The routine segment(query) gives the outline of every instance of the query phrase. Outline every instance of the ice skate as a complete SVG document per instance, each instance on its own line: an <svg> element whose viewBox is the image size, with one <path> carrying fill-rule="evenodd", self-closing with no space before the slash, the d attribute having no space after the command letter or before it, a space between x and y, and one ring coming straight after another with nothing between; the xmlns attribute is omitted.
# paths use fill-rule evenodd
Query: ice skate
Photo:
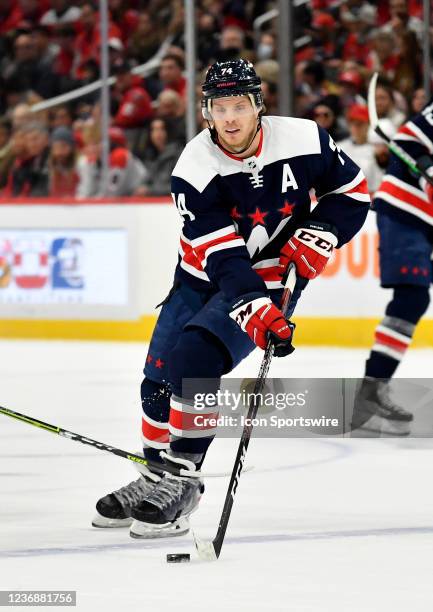
<svg viewBox="0 0 433 612"><path fill-rule="evenodd" d="M197 509L200 498L204 490L203 482L199 479L186 476L179 477L166 472L158 483L154 486L140 503L133 508L131 514L134 521L130 530L131 537L138 538L151 538L177 536L186 534L189 530L189 517L192 512ZM167 461L192 471L195 471L195 464L190 461L170 456L162 453Z"/></svg>
<svg viewBox="0 0 433 612"><path fill-rule="evenodd" d="M358 429L379 433L404 436L410 434L410 423L413 419L413 415L401 407L394 403L390 396L390 390L388 381L366 377L362 382L361 386L355 397L354 408L351 427L352 431Z"/></svg>
<svg viewBox="0 0 433 612"><path fill-rule="evenodd" d="M139 471L142 471L140 478L117 490L110 493L98 500L96 507L97 512L92 522L92 526L100 528L114 528L129 527L132 523L131 512L134 506L140 503L153 488L160 479L160 477L146 469L141 467Z"/></svg>

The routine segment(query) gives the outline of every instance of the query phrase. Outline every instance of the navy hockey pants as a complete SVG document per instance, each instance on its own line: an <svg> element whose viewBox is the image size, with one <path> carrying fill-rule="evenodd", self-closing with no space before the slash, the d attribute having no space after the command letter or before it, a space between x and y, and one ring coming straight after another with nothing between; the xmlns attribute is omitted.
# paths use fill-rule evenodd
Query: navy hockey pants
<svg viewBox="0 0 433 612"><path fill-rule="evenodd" d="M143 415L142 430L145 455L155 458L158 451L171 446L172 450L184 454L199 464L213 436L188 431L188 407L182 403L186 396L191 396L192 391L212 393L218 389L220 377L235 368L256 347L247 334L229 317L230 305L221 292L208 295L193 290L187 286L182 285L173 290L163 305L151 340L144 370L145 377L141 389ZM292 301L289 316L293 313L297 301L307 282L301 279L296 287ZM195 378L200 388L185 392L183 381ZM282 291L273 291L271 296L276 305L280 304Z"/></svg>

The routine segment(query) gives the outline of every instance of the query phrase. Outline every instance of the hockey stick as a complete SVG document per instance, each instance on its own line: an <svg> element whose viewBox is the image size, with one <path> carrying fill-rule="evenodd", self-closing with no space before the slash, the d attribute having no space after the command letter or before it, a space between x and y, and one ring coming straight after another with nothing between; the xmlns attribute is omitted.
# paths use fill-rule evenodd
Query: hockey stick
<svg viewBox="0 0 433 612"><path fill-rule="evenodd" d="M256 398L263 390L274 352L273 340L269 339L254 388L246 419L233 468L216 536L211 542L200 540L193 531L194 542L199 556L202 560L214 561L219 558L221 551L239 481L242 471L253 428L253 420L256 416L259 406ZM293 262L289 267L283 295L281 309L284 315L287 313L296 282L296 268Z"/></svg>
<svg viewBox="0 0 433 612"><path fill-rule="evenodd" d="M368 88L368 108L370 124L373 129L387 144L391 152L395 154L400 159L414 172L420 175L429 183L433 186L433 177L429 176L424 168L420 167L416 160L395 142L385 134L379 124L379 119L377 113L375 97L377 80L379 75L376 71L371 79Z"/></svg>
<svg viewBox="0 0 433 612"><path fill-rule="evenodd" d="M153 471L161 473L168 472L177 476L187 476L196 478L205 477L218 477L227 476L229 473L211 473L195 472L150 460L135 454L117 448L84 436L69 431L57 426L49 424L38 419L19 413L7 408L0 406L0 413L23 422L77 442L81 443L118 456L126 459L137 464L146 466ZM253 469L251 465L249 469Z"/></svg>

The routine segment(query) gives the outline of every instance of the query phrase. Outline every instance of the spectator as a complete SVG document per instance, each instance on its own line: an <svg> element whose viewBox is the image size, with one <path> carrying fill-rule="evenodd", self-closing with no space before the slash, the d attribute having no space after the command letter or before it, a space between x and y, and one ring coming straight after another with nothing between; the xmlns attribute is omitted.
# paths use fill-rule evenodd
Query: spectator
<svg viewBox="0 0 433 612"><path fill-rule="evenodd" d="M172 136L173 140L179 141L181 143L185 144L186 140L186 129L184 116L185 110L185 105L183 100L177 92L168 89L162 91L157 98L157 116L165 121Z"/></svg>
<svg viewBox="0 0 433 612"><path fill-rule="evenodd" d="M11 123L7 120L0 120L0 189L4 188L7 182L7 179L13 163L14 157L11 145L11 138L12 128Z"/></svg>
<svg viewBox="0 0 433 612"><path fill-rule="evenodd" d="M13 133L12 147L15 157L3 195L8 198L15 197L39 197L48 195L48 145L49 141L47 129L42 124L31 123Z"/></svg>
<svg viewBox="0 0 433 612"><path fill-rule="evenodd" d="M28 34L20 34L16 39L14 45L14 59L3 63L4 67L3 74L6 78L14 78L24 91L33 90L45 98L53 97L57 92L56 80L50 68L45 65L40 65L41 57L34 41L33 37Z"/></svg>
<svg viewBox="0 0 433 612"><path fill-rule="evenodd" d="M45 26L37 25L32 30L31 36L35 50L35 54L38 59L38 69L42 71L47 70L51 70L54 62L59 52L59 47L51 42L50 33L49 29Z"/></svg>
<svg viewBox="0 0 433 612"><path fill-rule="evenodd" d="M90 126L83 133L84 142L86 146L82 155L78 158L77 169L79 180L77 191L77 197L82 198L107 196L111 197L132 195L143 180L146 174L146 170L143 164L129 152L125 136L122 130L114 127L109 130L110 145L109 170L107 193L103 194L101 163L100 159L101 149L99 129L95 126Z"/></svg>
<svg viewBox="0 0 433 612"><path fill-rule="evenodd" d="M396 48L396 39L393 34L379 31L371 36L372 49L367 57L366 66L371 72L379 72L385 77L390 80L394 78L399 59Z"/></svg>
<svg viewBox="0 0 433 612"><path fill-rule="evenodd" d="M419 113L427 103L427 98L425 90L423 88L419 88L414 91L411 100L410 107L410 111L409 116Z"/></svg>
<svg viewBox="0 0 433 612"><path fill-rule="evenodd" d="M256 54L257 60L260 61L272 59L275 59L276 50L275 39L272 33L268 32L264 32L260 35L260 39L257 47Z"/></svg>
<svg viewBox="0 0 433 612"><path fill-rule="evenodd" d="M101 36L100 38L99 15L94 7L91 3L87 3L82 6L80 21L81 31L75 41L74 77L81 79L83 67L87 61L91 59L95 60L99 60L98 49L99 51ZM108 31L108 37L122 39L121 30L114 24L110 20Z"/></svg>
<svg viewBox="0 0 433 612"><path fill-rule="evenodd" d="M126 44L137 27L139 18L138 13L135 9L125 6L125 0L108 0L108 4L111 21L117 25L120 29L122 42Z"/></svg>
<svg viewBox="0 0 433 612"><path fill-rule="evenodd" d="M264 103L266 108L266 115L278 115L279 111L278 106L278 89L276 83L262 80L261 86L264 99Z"/></svg>
<svg viewBox="0 0 433 612"><path fill-rule="evenodd" d="M69 106L67 105L60 105L53 108L51 122L51 128L55 129L59 127L72 128L73 122L73 115Z"/></svg>
<svg viewBox="0 0 433 612"><path fill-rule="evenodd" d="M50 4L52 8L44 13L40 21L41 25L51 27L60 24L66 24L73 23L79 20L81 14L81 10L77 5L70 6L68 0L51 0Z"/></svg>
<svg viewBox="0 0 433 612"><path fill-rule="evenodd" d="M407 30L397 37L399 48L399 58L393 81L393 87L397 90L404 96L409 99L413 91L422 84L422 75L421 70L422 60L422 56L416 35L413 31Z"/></svg>
<svg viewBox="0 0 433 612"><path fill-rule="evenodd" d="M173 169L182 150L182 145L177 142L169 142L167 124L162 118L154 118L150 125L150 131L149 144L145 161L147 171L147 175L140 187L135 191L136 195L151 196L157 196L170 194L170 188L171 176Z"/></svg>
<svg viewBox="0 0 433 612"><path fill-rule="evenodd" d="M368 142L369 120L368 108L364 105L353 105L348 111L346 117L349 130L349 137L337 143L361 169L364 173L366 177L370 192L376 191L380 184L384 173L377 164L375 157L375 149L373 145Z"/></svg>
<svg viewBox="0 0 433 612"><path fill-rule="evenodd" d="M419 41L422 41L424 26L422 21L418 18L409 14L408 5L407 0L390 0L389 4L390 12L390 20L380 29L386 33L401 34L405 31L409 30L415 33Z"/></svg>
<svg viewBox="0 0 433 612"><path fill-rule="evenodd" d="M216 59L220 61L224 61L241 58L250 59L245 51L245 35L243 30L236 25L228 25L222 29L220 39L219 48Z"/></svg>
<svg viewBox="0 0 433 612"><path fill-rule="evenodd" d="M217 35L218 29L218 25L216 17L210 12L201 11L199 15L197 27L197 52L202 67L208 66L211 62L213 58L217 57L217 52L219 47Z"/></svg>
<svg viewBox="0 0 433 612"><path fill-rule="evenodd" d="M76 169L76 145L74 139L73 132L67 127L62 126L56 128L51 135L51 149L48 163L49 171L49 195L56 198L75 197L79 179Z"/></svg>
<svg viewBox="0 0 433 612"><path fill-rule="evenodd" d="M376 89L376 108L379 119L388 119L395 129L396 130L403 122L406 115L397 109L395 103L393 90L390 84L384 80L379 80Z"/></svg>
<svg viewBox="0 0 433 612"><path fill-rule="evenodd" d="M334 58L336 54L336 46L337 24L333 16L328 13L316 11L313 18L312 29L313 42L315 49L315 57L323 59Z"/></svg>
<svg viewBox="0 0 433 612"><path fill-rule="evenodd" d="M156 54L162 41L161 33L148 12L144 12L139 13L137 26L129 38L127 44L127 49L128 57L133 58L141 64L147 61Z"/></svg>
<svg viewBox="0 0 433 612"><path fill-rule="evenodd" d="M376 9L368 3L353 3L348 2L342 4L340 10L340 19L343 30L338 39L337 46L337 55L344 62L350 60L363 64L366 56L369 51L370 47L368 34L371 26L375 21Z"/></svg>
<svg viewBox="0 0 433 612"><path fill-rule="evenodd" d="M299 67L298 72L297 85L302 87L305 94L309 96L312 103L316 102L328 94L333 93L333 89L329 82L326 80L324 67L322 63L314 61L309 61Z"/></svg>
<svg viewBox="0 0 433 612"><path fill-rule="evenodd" d="M347 132L339 125L338 118L339 111L338 102L335 96L326 96L319 101L313 108L313 117L317 124L328 131L332 138L336 141L343 139L346 135Z"/></svg>
<svg viewBox="0 0 433 612"><path fill-rule="evenodd" d="M340 103L343 109L347 109L355 104L365 104L366 100L361 94L364 88L364 80L358 70L353 69L349 70L346 70L341 73L338 78L338 82L340 86Z"/></svg>
<svg viewBox="0 0 433 612"><path fill-rule="evenodd" d="M56 75L63 77L70 77L73 68L75 55L75 31L73 27L69 25L62 25L54 30L54 39L58 46L59 50L53 65L53 70Z"/></svg>
<svg viewBox="0 0 433 612"><path fill-rule="evenodd" d="M119 102L119 108L113 120L114 125L121 128L135 128L142 127L150 119L153 114L151 99L149 95L142 85L142 81L141 77L131 74L131 65L127 62L123 62L115 66L113 73L117 76L115 89Z"/></svg>
<svg viewBox="0 0 433 612"><path fill-rule="evenodd" d="M186 96L186 88L187 84L185 79L182 74L184 67L183 61L176 54L170 54L165 56L162 60L159 71L159 77L164 89L170 89L176 91L184 100Z"/></svg>
<svg viewBox="0 0 433 612"><path fill-rule="evenodd" d="M2 75L7 79L13 76L21 81L24 85L25 89L30 89L35 69L35 47L29 34L20 34L15 39L13 47L13 55L12 59L5 57L2 59L1 66Z"/></svg>

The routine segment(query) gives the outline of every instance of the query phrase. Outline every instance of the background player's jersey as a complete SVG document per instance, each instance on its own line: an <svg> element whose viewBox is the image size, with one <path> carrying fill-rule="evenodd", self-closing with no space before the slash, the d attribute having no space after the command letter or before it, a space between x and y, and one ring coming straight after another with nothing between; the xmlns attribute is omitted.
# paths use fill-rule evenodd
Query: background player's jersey
<svg viewBox="0 0 433 612"><path fill-rule="evenodd" d="M399 215L404 218L407 213L428 224L433 226L433 203L429 199L425 190L426 182L424 178L414 176L407 165L392 153L386 173L378 190L375 195L374 208L389 213L400 214L396 211L404 211ZM393 139L396 143L415 159L425 155L433 156L433 97L422 111L402 126Z"/></svg>
<svg viewBox="0 0 433 612"><path fill-rule="evenodd" d="M285 117L264 117L258 151L255 156L244 159L228 154L212 142L208 129L203 131L188 143L179 159L172 176L172 196L184 222L180 243L180 257L176 272L177 279L197 289L219 288L230 298L252 291L266 291L281 288L278 272L279 251L297 227L307 219L315 219L332 224L338 231L339 247L351 239L364 223L370 201L365 177L357 165L335 145L329 134L312 121ZM318 203L312 213L310 192L314 188Z"/></svg>

